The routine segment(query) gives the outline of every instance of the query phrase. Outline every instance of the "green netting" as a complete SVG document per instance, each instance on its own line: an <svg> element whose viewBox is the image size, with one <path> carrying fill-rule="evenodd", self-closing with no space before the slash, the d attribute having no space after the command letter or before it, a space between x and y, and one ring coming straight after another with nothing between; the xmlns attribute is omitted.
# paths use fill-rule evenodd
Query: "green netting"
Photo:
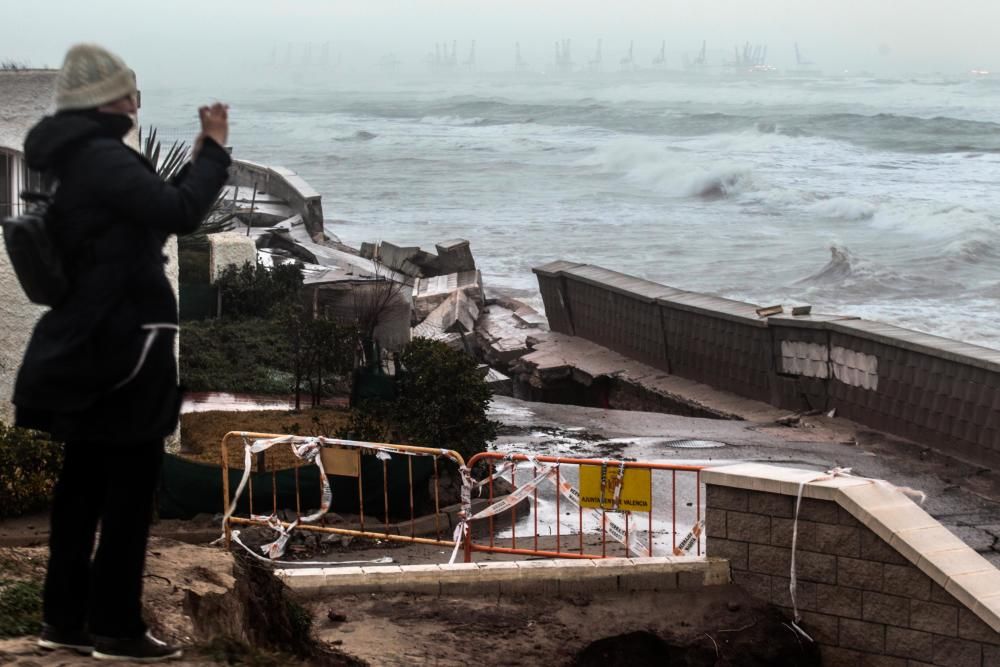
<svg viewBox="0 0 1000 667"><path fill-rule="evenodd" d="M159 517L165 519L189 519L198 514L221 514L224 504L221 466L196 462L167 453L165 458L159 494ZM390 518L410 518L408 459L412 458L414 500L419 515L432 500L429 483L433 473L432 457L395 455L387 463L387 472ZM296 477L293 469L252 474L254 513L270 513L275 495L278 509L296 510ZM383 462L374 456L362 456L361 474L365 512L377 521L384 517ZM330 512L357 515L359 507L358 478L328 474L333 496ZM309 464L299 469L298 482L303 513L317 509L320 504L321 490L317 466ZM249 513L250 492L248 487L237 506L237 515L244 516ZM230 493L234 493L243 475L243 470L229 469Z"/></svg>

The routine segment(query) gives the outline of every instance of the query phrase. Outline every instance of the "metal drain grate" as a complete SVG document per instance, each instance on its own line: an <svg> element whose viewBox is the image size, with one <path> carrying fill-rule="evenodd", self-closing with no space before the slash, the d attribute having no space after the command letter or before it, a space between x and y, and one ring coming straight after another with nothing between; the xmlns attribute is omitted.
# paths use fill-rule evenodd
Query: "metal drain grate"
<svg viewBox="0 0 1000 667"><path fill-rule="evenodd" d="M682 439L665 441L662 444L672 448L691 449L704 449L725 447L727 443L717 441L697 439Z"/></svg>

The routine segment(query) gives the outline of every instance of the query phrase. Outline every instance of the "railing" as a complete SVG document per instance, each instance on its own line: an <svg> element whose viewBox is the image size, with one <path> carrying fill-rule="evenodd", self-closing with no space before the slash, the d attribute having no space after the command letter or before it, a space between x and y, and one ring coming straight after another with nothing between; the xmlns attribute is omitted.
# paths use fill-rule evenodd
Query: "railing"
<svg viewBox="0 0 1000 667"><path fill-rule="evenodd" d="M452 546L454 541L448 519L441 516L441 459L451 464L450 478L458 480L465 465L462 456L455 451L413 446L353 441L321 437L309 437L247 432L230 432L221 440L224 505L227 509L223 524L226 547L230 547L234 525L270 527L280 535L267 553L272 559L283 553L288 534L294 530L424 544ZM348 493L336 488L336 497L345 505L356 490L360 529L336 527L316 524L327 512L338 510L333 505L335 491L328 479L327 474L358 479ZM422 480L429 476L434 480L433 501L435 524L434 538L417 536L416 509L422 493L415 491L415 461L419 461L421 470L416 479ZM292 471L294 491L291 495L280 488L277 470L252 472L254 468L263 468L258 457L273 446L287 445L294 455ZM321 497L318 510L306 515L303 510L301 470L310 465L318 468ZM393 470L393 480L405 473L403 513L408 500L410 535L404 534L406 519L392 530L390 510L394 506L399 517L399 503L390 500L390 466ZM233 441L242 441L244 453L244 472L235 494L231 493L229 447ZM381 493L365 495L365 477L377 477L381 467ZM382 505L377 510L376 524L381 523L381 531L372 527L371 504ZM283 520L279 511L294 508L294 520ZM270 477L270 493L261 494L259 486ZM406 465L401 467L393 457L405 457ZM242 503L247 516L236 516ZM270 499L261 507L261 496Z"/></svg>
<svg viewBox="0 0 1000 667"><path fill-rule="evenodd" d="M660 555L702 554L702 519L701 466L540 456L488 452L475 455L468 463L473 474L481 464L486 468L482 480L473 484L488 496L487 508L469 518L464 542L465 560L469 562L474 552L495 553L552 558L650 557ZM517 504L527 497L532 497L534 510L527 536L518 532ZM494 504L494 479L508 478L515 491L502 502ZM509 537L497 536L494 521L499 511L512 512ZM531 470L530 479L518 486L518 468ZM555 521L544 517L554 508Z"/></svg>

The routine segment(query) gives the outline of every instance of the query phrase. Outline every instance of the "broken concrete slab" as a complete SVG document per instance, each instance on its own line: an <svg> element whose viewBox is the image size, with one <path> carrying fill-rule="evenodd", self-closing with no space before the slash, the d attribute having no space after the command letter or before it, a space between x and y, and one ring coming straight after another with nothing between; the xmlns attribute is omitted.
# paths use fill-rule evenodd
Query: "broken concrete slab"
<svg viewBox="0 0 1000 667"><path fill-rule="evenodd" d="M436 244L438 269L440 273L445 274L476 270L476 265L471 250L469 241L464 239L455 239Z"/></svg>
<svg viewBox="0 0 1000 667"><path fill-rule="evenodd" d="M419 277L422 273L419 267L410 260L422 252L418 246L399 246L382 240L375 249L373 260L374 259L393 269L414 277Z"/></svg>
<svg viewBox="0 0 1000 667"><path fill-rule="evenodd" d="M588 394L600 407L616 409L671 412L690 416L748 420L762 423L776 421L785 416L786 412L755 400L730 395L692 380L669 374L584 339L552 332L534 334L527 339L532 351L519 358L511 369L518 386L538 389L547 400L552 400L551 390L560 391L568 379L584 390L593 387L593 391Z"/></svg>
<svg viewBox="0 0 1000 667"><path fill-rule="evenodd" d="M479 316L479 307L464 291L454 291L443 302L428 315L424 322L444 332L471 333Z"/></svg>
<svg viewBox="0 0 1000 667"><path fill-rule="evenodd" d="M526 326L536 328L547 328L548 322L546 317L528 306L523 306L514 312L514 318Z"/></svg>
<svg viewBox="0 0 1000 667"><path fill-rule="evenodd" d="M418 320L424 320L455 291L462 291L476 303L480 304L484 302L482 288L481 275L479 271L468 271L464 272L416 279L414 290L414 309Z"/></svg>
<svg viewBox="0 0 1000 667"><path fill-rule="evenodd" d="M454 332L450 333L443 332L433 326L422 323L411 330L411 338L424 338L444 343L450 348L461 352L471 353L469 342L472 339L461 333Z"/></svg>
<svg viewBox="0 0 1000 667"><path fill-rule="evenodd" d="M494 395L509 396L513 397L513 379L495 369L487 366L484 380Z"/></svg>
<svg viewBox="0 0 1000 667"><path fill-rule="evenodd" d="M531 322L532 318L526 311L519 317L514 309L495 303L485 307L477 323L477 338L486 360L490 365L505 369L515 360L530 352L529 337L548 330L543 316L537 323ZM518 309L527 308L521 304ZM508 306L517 304L508 302Z"/></svg>

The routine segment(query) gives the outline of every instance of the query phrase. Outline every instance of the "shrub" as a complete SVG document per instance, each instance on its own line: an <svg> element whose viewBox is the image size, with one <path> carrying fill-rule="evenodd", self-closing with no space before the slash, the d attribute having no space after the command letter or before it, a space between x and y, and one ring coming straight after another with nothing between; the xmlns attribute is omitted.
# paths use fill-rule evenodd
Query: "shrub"
<svg viewBox="0 0 1000 667"><path fill-rule="evenodd" d="M30 581L10 581L0 579L0 638L16 637L35 634L41 629L42 605L42 587L38 582Z"/></svg>
<svg viewBox="0 0 1000 667"><path fill-rule="evenodd" d="M272 394L286 394L292 389L292 379L286 359L289 355L287 339L279 323L260 319L249 319L241 321L213 320L184 322L180 335L180 364L181 380L187 389L194 391L219 391Z"/></svg>
<svg viewBox="0 0 1000 667"><path fill-rule="evenodd" d="M387 435L403 443L456 450L467 460L473 455L486 449L487 444L496 438L498 423L487 418L487 410L492 394L472 358L439 342L417 337L403 349L400 358L401 368L397 375L397 398L393 401L368 401L359 406L344 437L375 440Z"/></svg>
<svg viewBox="0 0 1000 667"><path fill-rule="evenodd" d="M0 518L17 516L47 506L62 462L62 446L48 439L44 434L13 427L0 423L0 507Z"/></svg>
<svg viewBox="0 0 1000 667"><path fill-rule="evenodd" d="M229 319L270 318L279 307L298 301L303 281L300 268L293 264L283 264L269 268L258 262L254 264L247 262L241 267L231 266L225 268L216 282L221 292L222 316Z"/></svg>

